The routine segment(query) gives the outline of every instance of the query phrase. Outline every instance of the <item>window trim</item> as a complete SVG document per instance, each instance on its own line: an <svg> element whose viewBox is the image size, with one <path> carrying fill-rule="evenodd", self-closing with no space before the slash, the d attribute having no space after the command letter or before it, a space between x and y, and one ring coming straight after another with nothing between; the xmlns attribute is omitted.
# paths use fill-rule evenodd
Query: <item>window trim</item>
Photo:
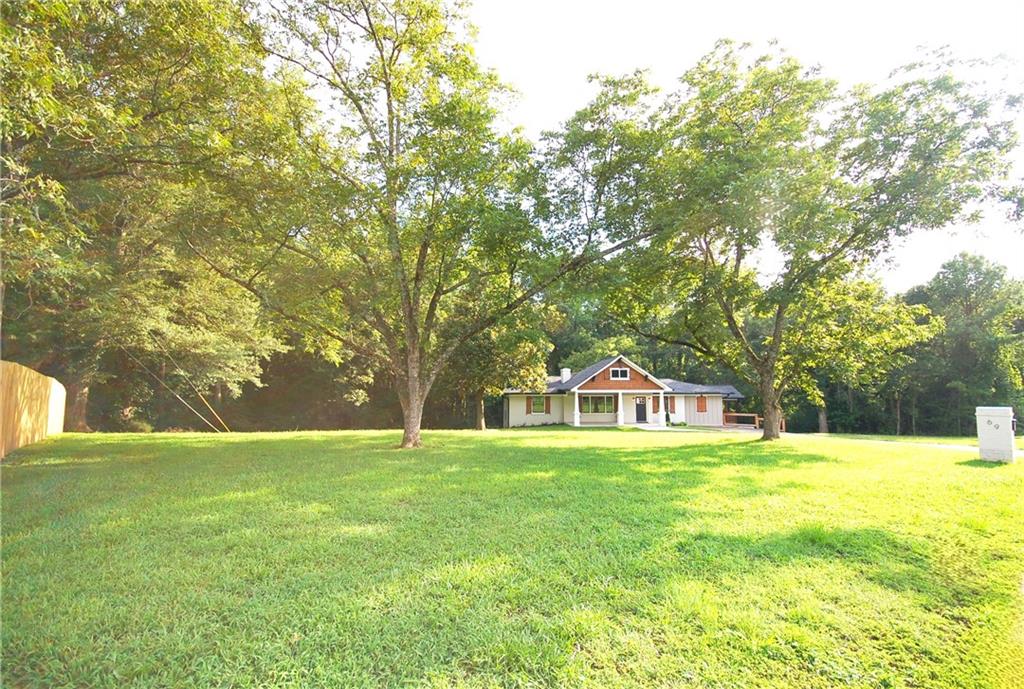
<svg viewBox="0 0 1024 689"><path fill-rule="evenodd" d="M614 367L609 369L609 379L619 381L625 380L626 381L630 380L630 369L627 367ZM620 372L625 370L625 376L617 376L615 372Z"/></svg>
<svg viewBox="0 0 1024 689"><path fill-rule="evenodd" d="M546 414L546 396L531 396L529 412L531 414ZM536 409L538 400L540 403L540 407L539 411Z"/></svg>

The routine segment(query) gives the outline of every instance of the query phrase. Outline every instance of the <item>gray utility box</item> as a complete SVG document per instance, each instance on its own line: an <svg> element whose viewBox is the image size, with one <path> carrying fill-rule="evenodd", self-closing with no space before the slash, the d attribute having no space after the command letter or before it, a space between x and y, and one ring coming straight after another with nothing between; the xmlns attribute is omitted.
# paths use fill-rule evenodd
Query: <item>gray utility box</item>
<svg viewBox="0 0 1024 689"><path fill-rule="evenodd" d="M976 415L980 453L981 459L987 461L1014 462L1014 440L1015 422L1012 407L976 407Z"/></svg>

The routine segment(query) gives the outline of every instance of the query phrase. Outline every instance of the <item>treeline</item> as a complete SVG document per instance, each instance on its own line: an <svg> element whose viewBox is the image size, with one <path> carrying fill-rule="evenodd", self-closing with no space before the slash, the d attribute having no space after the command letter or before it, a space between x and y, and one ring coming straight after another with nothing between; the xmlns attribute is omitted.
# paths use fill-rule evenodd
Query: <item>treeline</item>
<svg viewBox="0 0 1024 689"><path fill-rule="evenodd" d="M12 2L2 4L3 134L3 355L63 380L69 391L68 429L404 427L402 447L419 447L421 425L484 425L503 387L535 388L558 366L578 368L608 352L623 351L665 376L739 384L765 418L765 439L776 438L783 413L803 427L808 405L838 429L883 429L890 418L903 430L962 432L973 404L1020 397L1018 285L966 257L907 298L891 298L864 271L900 237L973 219L979 206L1004 203L1013 222L1024 213L1022 190L1009 177L1020 100L959 74L967 66L940 52L900 69L886 83L847 90L773 47L764 52L724 41L682 74L676 92L663 94L640 73L595 79L595 98L536 142L504 122L509 91L496 74L478 65L461 5L432 0L116 1ZM954 296L960 269L974 300L977 279L998 283L1004 309ZM770 274L758 260L768 250L779 260Z"/></svg>
<svg viewBox="0 0 1024 689"><path fill-rule="evenodd" d="M817 406L795 399L791 422L793 430L925 435L972 435L976 432L975 406L1014 406L1018 418L1024 418L1024 282L1008 278L1005 268L974 255L962 254L945 264L930 282L914 288L901 297L908 303L924 305L942 320L942 327L934 336L907 349L884 375L856 386L823 378L824 405Z"/></svg>
<svg viewBox="0 0 1024 689"><path fill-rule="evenodd" d="M1024 418L1024 282L1008 278L1004 267L965 253L945 264L935 278L900 297L910 304L923 304L944 323L931 339L908 348L874 379L852 384L821 378L824 405L817 405L802 395L794 395L785 401L788 429L797 432L842 432L929 435L974 433L974 406L1011 405ZM388 385L379 383L361 399L341 368L299 348L274 354L263 362L259 385L246 384L237 398L214 386L209 400L234 430L276 430L358 428L393 428L401 423L401 407ZM705 361L687 349L629 335L620 324L605 318L600 302L589 299L566 299L538 337L545 370L554 372L565 366L577 370L605 356L620 352L649 369L667 377L698 382L734 382L730 372ZM202 427L201 422L170 393L141 372L127 366L97 386L91 398L89 420L93 428L112 431ZM469 428L478 426L478 398L458 379L440 383L423 417L427 427ZM501 399L491 390L484 392L486 426L495 427L501 424ZM740 384L749 399L736 409L758 410L756 389ZM181 380L170 374L167 381L187 394Z"/></svg>

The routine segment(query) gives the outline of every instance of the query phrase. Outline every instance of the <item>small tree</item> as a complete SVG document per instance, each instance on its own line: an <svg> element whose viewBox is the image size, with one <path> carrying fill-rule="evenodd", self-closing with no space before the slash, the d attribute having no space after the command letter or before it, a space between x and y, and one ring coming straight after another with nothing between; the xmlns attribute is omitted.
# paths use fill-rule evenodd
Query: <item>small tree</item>
<svg viewBox="0 0 1024 689"><path fill-rule="evenodd" d="M881 285L870 281L838 281L823 286L814 300L796 309L791 321L794 334L785 365L803 368L794 372L790 386L803 393L818 410L819 432L829 433L827 411L822 381L826 380L858 390L875 388L884 382L889 372L904 366L911 361L908 351L913 345L931 338L944 327L942 319L932 316L926 307L909 305L886 295Z"/></svg>
<svg viewBox="0 0 1024 689"><path fill-rule="evenodd" d="M472 402L475 429L486 430L485 409L485 397L501 394L507 388L527 390L544 390L547 382L546 359L552 347L543 331L537 325L543 312L534 308L517 311L514 317L498 326L482 332L462 345L453 357L454 365L448 368L445 377L451 379L450 387Z"/></svg>

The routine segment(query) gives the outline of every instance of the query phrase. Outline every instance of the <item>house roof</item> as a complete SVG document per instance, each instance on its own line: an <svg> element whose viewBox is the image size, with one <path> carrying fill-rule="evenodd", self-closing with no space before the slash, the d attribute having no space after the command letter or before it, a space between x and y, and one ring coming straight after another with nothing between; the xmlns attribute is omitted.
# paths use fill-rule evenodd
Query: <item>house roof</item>
<svg viewBox="0 0 1024 689"><path fill-rule="evenodd" d="M560 376L556 375L547 377L547 384L544 393L551 394L560 393L568 391L587 380L620 357L614 356L605 358L585 368L571 376L567 381L563 382ZM529 392L520 389L506 389L503 393L518 393Z"/></svg>
<svg viewBox="0 0 1024 689"><path fill-rule="evenodd" d="M716 395L720 394L726 399L743 399L745 396L738 391L733 385L707 385L691 383L672 379L662 378L660 380L669 386L673 392L685 394L712 394Z"/></svg>
<svg viewBox="0 0 1024 689"><path fill-rule="evenodd" d="M555 394L568 392L581 385L615 361L621 358L626 359L621 355L615 355L600 360L573 374L567 381L563 382L560 376L548 376L545 394ZM657 382L664 384L671 392L683 394L721 394L724 399L744 399L743 395L732 385L704 385L673 380L665 378L656 378L652 377ZM523 393L528 391L516 389L506 389L504 393Z"/></svg>
<svg viewBox="0 0 1024 689"><path fill-rule="evenodd" d="M572 389L585 382L619 358L619 356L611 356L600 360L576 373L570 377L568 381L562 383L559 377L555 387L555 391L567 391Z"/></svg>

